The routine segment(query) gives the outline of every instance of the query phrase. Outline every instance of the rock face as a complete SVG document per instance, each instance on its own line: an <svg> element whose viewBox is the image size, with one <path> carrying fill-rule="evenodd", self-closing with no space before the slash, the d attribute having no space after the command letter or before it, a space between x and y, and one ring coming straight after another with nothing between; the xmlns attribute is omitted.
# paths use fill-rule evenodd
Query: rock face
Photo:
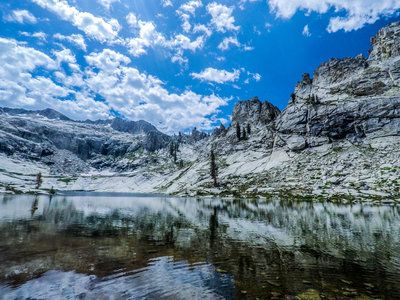
<svg viewBox="0 0 400 300"><path fill-rule="evenodd" d="M160 133L155 126L147 122L142 120L138 121L130 121L119 118L113 118L110 124L113 129L117 131L129 133L134 134L145 134L151 132L155 132Z"/></svg>
<svg viewBox="0 0 400 300"><path fill-rule="evenodd" d="M232 116L232 123L234 124L238 123L244 125L248 123L255 125L268 125L272 123L280 113L280 110L269 102L262 102L256 97L246 101L240 101L235 105Z"/></svg>
<svg viewBox="0 0 400 300"><path fill-rule="evenodd" d="M92 122L79 122L71 120L58 112L49 109L41 111L29 111L18 109L1 108L0 113L0 152L9 155L18 155L26 159L37 160L42 160L49 164L53 164L58 160L57 156L68 152L84 162L96 161L96 164L101 164L98 160L107 160L123 156L141 149L153 151L166 147L172 139L167 135L162 133L149 123L142 121L134 122L116 118L111 120Z"/></svg>
<svg viewBox="0 0 400 300"><path fill-rule="evenodd" d="M334 59L322 64L314 73L313 79L306 73L296 87L288 106L278 118L276 122L277 133L275 143L277 147L286 146L293 150L298 151L308 147L318 146L338 140L345 139L354 142L380 137L395 136L400 136L400 23L395 23L382 29L372 40L372 49L369 57L365 58L361 55L354 58Z"/></svg>

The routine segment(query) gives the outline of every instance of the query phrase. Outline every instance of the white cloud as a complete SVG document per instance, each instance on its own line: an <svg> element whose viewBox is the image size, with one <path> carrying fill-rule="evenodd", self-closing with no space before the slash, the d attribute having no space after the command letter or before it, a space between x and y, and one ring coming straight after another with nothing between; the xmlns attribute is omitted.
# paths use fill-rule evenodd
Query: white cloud
<svg viewBox="0 0 400 300"><path fill-rule="evenodd" d="M170 53L172 52L171 60L183 65L188 62L184 55L185 50L191 51L193 52L203 47L205 42L206 33L192 40L187 36L183 34L178 34L170 39L168 39L161 33L157 31L156 25L152 22L143 21L137 18L136 14L129 13L126 18L128 24L138 32L136 37L126 39L125 42L130 54L136 57L146 54L148 48L159 46L165 49ZM198 28L200 31L202 28Z"/></svg>
<svg viewBox="0 0 400 300"><path fill-rule="evenodd" d="M83 94L77 93L73 90L65 86L56 83L49 78L31 75L38 67L43 68L49 72L57 71L62 61L66 61L74 70L75 59L70 51L66 49L54 53L55 59L41 52L30 47L27 47L11 39L0 38L0 102L1 106L20 107L31 109L42 109L50 107L58 110L72 117L80 119L86 118L90 118L94 119L107 117L109 108L105 104L97 102ZM75 95L75 100L69 100L64 98L70 95Z"/></svg>
<svg viewBox="0 0 400 300"><path fill-rule="evenodd" d="M156 77L142 72L135 68L129 66L131 61L127 56L110 49L105 49L100 52L91 53L85 56L88 67L81 70L73 53L68 49L53 51L51 56L10 39L0 38L0 105L4 106L37 109L51 108L56 109L70 117L77 119L88 119L108 118L111 108L134 120L142 119L150 122L168 132L183 130L193 126L210 130L220 107L227 104L228 99L219 97L213 94L205 96L187 90L180 93L172 93L167 90L163 82ZM37 68L44 68L49 75L45 77L34 74ZM102 102L93 100L98 94L106 101ZM67 64L70 71L66 72L63 67Z"/></svg>
<svg viewBox="0 0 400 300"><path fill-rule="evenodd" d="M291 18L297 11L316 12L322 14L326 13L330 10L337 14L347 14L344 16L335 16L331 18L327 30L330 32L336 32L340 30L349 31L360 29L367 24L371 24L375 22L383 16L395 14L393 13L400 9L400 0L383 0L379 1L373 0L306 0L294 0L290 1L284 0L268 0L270 10L279 17L284 18Z"/></svg>
<svg viewBox="0 0 400 300"><path fill-rule="evenodd" d="M210 14L212 18L211 20L211 24L215 27L217 31L221 32L232 31L236 31L240 29L240 26L237 26L233 23L235 23L235 19L232 15L233 11L233 8L214 2L211 3L207 5L207 10L209 14Z"/></svg>
<svg viewBox="0 0 400 300"><path fill-rule="evenodd" d="M87 50L87 46L84 37L80 34L74 34L67 36L58 33L53 35L54 38L63 41L67 41L77 46L83 50L85 51Z"/></svg>
<svg viewBox="0 0 400 300"><path fill-rule="evenodd" d="M308 24L304 26L302 33L304 36L309 37L311 36L311 32L310 31L309 26Z"/></svg>
<svg viewBox="0 0 400 300"><path fill-rule="evenodd" d="M222 50L220 51L225 51L230 49L233 46L240 48L244 51L250 51L254 50L254 48L248 45L244 45L239 42L237 38L238 37L231 36L233 37L226 37L222 40L218 46L218 49Z"/></svg>
<svg viewBox="0 0 400 300"><path fill-rule="evenodd" d="M137 28L138 28L139 24L138 23L139 21L137 17L134 13L130 12L126 17L126 21L130 27Z"/></svg>
<svg viewBox="0 0 400 300"><path fill-rule="evenodd" d="M252 3L259 2L262 0L240 0L239 3L239 7L242 11L243 10L245 9L245 5L248 3Z"/></svg>
<svg viewBox="0 0 400 300"><path fill-rule="evenodd" d="M113 41L117 38L120 27L119 23L116 19L112 19L106 20L100 17L94 16L93 14L86 12L82 12L72 6L70 6L66 0L31 0L35 3L43 8L48 10L59 16L62 19L71 23L79 29L83 31L88 37L93 38L102 42L109 41Z"/></svg>
<svg viewBox="0 0 400 300"><path fill-rule="evenodd" d="M253 73L253 79L258 82L259 81L260 81L262 77L261 76L259 73L255 73L254 75Z"/></svg>
<svg viewBox="0 0 400 300"><path fill-rule="evenodd" d="M133 38L126 39L126 45L129 49L129 53L136 57L140 56L147 53L147 48L157 46L155 45L166 46L166 40L164 36L156 30L156 25L152 22L148 22L137 19L135 15L129 14L127 17L127 21L130 25L138 30L138 35Z"/></svg>
<svg viewBox="0 0 400 300"><path fill-rule="evenodd" d="M244 69L245 68L241 68L241 71L246 74L247 74L248 77L246 78L244 82L245 84L249 84L251 80L258 82L262 79L262 76L258 73L253 73Z"/></svg>
<svg viewBox="0 0 400 300"><path fill-rule="evenodd" d="M266 22L264 26L267 32L270 32L273 26L271 23L267 22Z"/></svg>
<svg viewBox="0 0 400 300"><path fill-rule="evenodd" d="M33 23L31 24L37 23L37 19L36 18L33 14L26 10L13 10L10 14L5 16L4 18L6 21L13 22L22 23L20 24L27 23Z"/></svg>
<svg viewBox="0 0 400 300"><path fill-rule="evenodd" d="M194 15L196 10L197 9L201 7L203 5L201 0L191 0L185 3L180 6L179 11L186 12L192 15Z"/></svg>
<svg viewBox="0 0 400 300"><path fill-rule="evenodd" d="M47 34L43 32L32 32L34 33L26 32L19 32L19 34L23 36L36 38L41 40L45 40L47 38Z"/></svg>
<svg viewBox="0 0 400 300"><path fill-rule="evenodd" d="M96 53L92 53L86 56L85 57L89 65L96 67L102 70L105 70L112 71L116 69L122 65L128 65L131 61L128 57L113 50L109 49L105 49L101 52Z"/></svg>
<svg viewBox="0 0 400 300"><path fill-rule="evenodd" d="M179 34L171 41L174 46L184 50L189 50L193 52L203 47L204 43L204 40L202 36L199 37L192 41L191 39L186 36L181 34Z"/></svg>
<svg viewBox="0 0 400 300"><path fill-rule="evenodd" d="M206 36L208 37L212 35L212 31L208 27L203 24L196 24L193 28L193 32L196 33L202 33Z"/></svg>
<svg viewBox="0 0 400 300"><path fill-rule="evenodd" d="M218 48L223 51L229 50L231 46L241 47L241 44L237 39L236 37L225 37L222 42L218 45Z"/></svg>
<svg viewBox="0 0 400 300"><path fill-rule="evenodd" d="M119 0L97 0L98 3L108 10L110 10L111 7L113 3L119 2Z"/></svg>
<svg viewBox="0 0 400 300"><path fill-rule="evenodd" d="M190 18L195 15L195 11L203 5L201 0L191 0L187 2L183 4L182 4L176 12L178 14L182 21L182 27L184 31L184 32L188 32L191 30L192 26L190 22Z"/></svg>
<svg viewBox="0 0 400 300"><path fill-rule="evenodd" d="M181 65L187 65L188 61L188 60L184 55L184 50L190 50L188 51L194 52L199 49L201 49L204 45L205 40L204 36L201 36L192 41L191 39L184 35L180 34L178 34L171 40L167 42L167 46L171 48L175 51L171 59L171 61L175 63L179 63Z"/></svg>
<svg viewBox="0 0 400 300"><path fill-rule="evenodd" d="M199 73L192 73L190 74L193 78L198 79L202 81L213 82L221 84L223 83L230 82L234 82L238 80L240 76L240 70L235 70L235 69L231 72L224 70L220 70L213 68L206 68L206 69Z"/></svg>
<svg viewBox="0 0 400 300"><path fill-rule="evenodd" d="M149 121L167 131L176 131L196 125L203 128L210 128L211 122L207 116L214 115L218 112L218 108L227 103L227 99L221 98L215 95L203 96L190 91L186 91L180 94L168 92L164 86L163 82L153 76L142 73L137 69L129 66L129 58L114 51L106 49L99 53L93 53L87 56L88 63L97 68L88 72L88 77L86 81L91 90L99 94L106 99L110 108L114 109L135 120L142 119Z"/></svg>
<svg viewBox="0 0 400 300"><path fill-rule="evenodd" d="M172 7L173 5L172 1L170 0L162 0L162 3L163 7Z"/></svg>
<svg viewBox="0 0 400 300"><path fill-rule="evenodd" d="M9 71L0 75L5 76L8 72L12 76L7 78L12 78L13 75L19 71L22 73L26 71L33 71L36 67L40 66L49 69L54 69L56 65L52 59L47 55L30 47L26 47L17 43L17 41L0 37L0 57L2 64L0 64L2 72L6 70Z"/></svg>

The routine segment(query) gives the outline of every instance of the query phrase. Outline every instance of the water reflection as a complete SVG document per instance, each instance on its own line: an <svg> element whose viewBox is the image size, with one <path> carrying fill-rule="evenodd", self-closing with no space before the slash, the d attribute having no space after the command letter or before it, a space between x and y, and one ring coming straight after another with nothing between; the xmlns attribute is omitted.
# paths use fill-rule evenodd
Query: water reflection
<svg viewBox="0 0 400 300"><path fill-rule="evenodd" d="M167 298L179 299L208 298L283 298L312 292L326 298L351 299L355 297L396 299L400 297L400 212L398 206L374 206L365 204L339 205L327 203L293 202L288 199L256 200L235 200L152 197L137 196L89 195L48 196L0 195L0 294L7 298L98 298L105 295L116 298L152 299Z"/></svg>

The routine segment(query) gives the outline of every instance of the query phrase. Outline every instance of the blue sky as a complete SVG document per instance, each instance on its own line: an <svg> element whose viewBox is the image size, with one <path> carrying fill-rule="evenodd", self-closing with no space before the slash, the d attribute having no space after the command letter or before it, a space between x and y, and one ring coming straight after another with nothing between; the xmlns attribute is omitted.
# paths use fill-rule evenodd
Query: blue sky
<svg viewBox="0 0 400 300"><path fill-rule="evenodd" d="M283 110L296 83L304 72L312 73L318 65L329 58L352 56L362 53L367 57L371 37L383 26L399 19L400 0L308 0L235 0L178 0L26 0L0 2L0 106L20 107L30 109L54 108L75 119L91 119L106 118L116 114L135 120L144 118L166 132L186 131L194 126L207 130L221 123L228 123L233 106L237 101L256 96L263 100L268 100Z"/></svg>

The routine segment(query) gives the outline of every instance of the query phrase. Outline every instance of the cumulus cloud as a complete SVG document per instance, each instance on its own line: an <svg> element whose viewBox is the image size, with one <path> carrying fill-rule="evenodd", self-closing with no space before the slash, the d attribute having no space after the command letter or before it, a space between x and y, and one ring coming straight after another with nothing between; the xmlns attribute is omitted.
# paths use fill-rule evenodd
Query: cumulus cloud
<svg viewBox="0 0 400 300"><path fill-rule="evenodd" d="M196 24L193 28L193 32L196 33L202 33L207 37L211 36L212 35L212 31L207 26L203 24Z"/></svg>
<svg viewBox="0 0 400 300"><path fill-rule="evenodd" d="M36 38L41 40L45 40L47 38L47 34L43 32L32 32L34 33L26 32L19 32L20 35L27 37L31 37Z"/></svg>
<svg viewBox="0 0 400 300"><path fill-rule="evenodd" d="M111 7L113 3L119 2L119 0L97 0L98 3L108 10L110 10Z"/></svg>
<svg viewBox="0 0 400 300"><path fill-rule="evenodd" d="M210 15L212 16L211 23L214 26L217 31L221 32L232 31L236 31L240 29L240 26L236 26L235 23L235 19L233 15L233 8L214 2L211 3L207 5L207 10Z"/></svg>
<svg viewBox="0 0 400 300"><path fill-rule="evenodd" d="M91 13L79 11L76 7L70 6L66 0L31 0L35 3L43 8L48 10L60 17L61 19L69 22L82 31L89 37L97 40L101 42L114 41L117 37L120 29L120 25L116 19L112 19L106 20L100 17L95 16Z"/></svg>
<svg viewBox="0 0 400 300"><path fill-rule="evenodd" d="M126 20L130 27L136 30L136 36L132 38L127 38L125 42L130 54L136 57L138 57L147 53L147 49L158 46L164 48L167 52L172 53L171 58L172 62L176 62L182 64L186 64L187 60L184 56L184 51L190 51L194 52L203 47L204 45L207 32L205 32L193 40L186 35L182 34L177 34L171 38L167 38L157 30L156 26L153 22L140 20L135 14L130 13L126 16ZM197 30L204 30L204 28L198 27Z"/></svg>
<svg viewBox="0 0 400 300"><path fill-rule="evenodd" d="M223 51L229 50L231 46L241 47L241 44L236 37L225 37L222 41L218 46L219 49Z"/></svg>
<svg viewBox="0 0 400 300"><path fill-rule="evenodd" d="M126 18L129 25L137 30L137 36L133 38L126 39L126 45L128 48L130 54L136 57L140 56L147 53L147 48L157 46L155 45L166 46L166 38L160 33L156 29L156 25L152 22L148 22L137 19L137 18L134 14L130 13Z"/></svg>
<svg viewBox="0 0 400 300"><path fill-rule="evenodd" d="M316 12L322 14L327 13L330 9L336 14L340 16L335 16L330 19L327 29L330 32L336 32L340 30L349 31L360 29L367 24L371 24L375 22L383 16L395 14L393 13L400 9L400 0L383 0L379 1L373 0L354 0L350 1L346 0L310 0L306 1L302 0L294 0L290 1L284 0L268 0L270 10L279 17L284 18L291 18L297 11ZM341 15L345 12L345 16L341 16Z"/></svg>
<svg viewBox="0 0 400 300"><path fill-rule="evenodd" d="M121 66L122 65L126 65L130 63L131 61L128 57L113 50L109 49L105 49L101 52L88 54L85 58L89 65L93 66L102 70L107 70L111 71Z"/></svg>
<svg viewBox="0 0 400 300"><path fill-rule="evenodd" d="M191 30L192 26L190 22L190 18L195 15L195 11L203 5L201 0L191 0L181 5L176 12L178 14L182 21L182 27L185 32L189 32Z"/></svg>
<svg viewBox="0 0 400 300"><path fill-rule="evenodd" d="M226 51L230 49L231 47L235 47L239 48L244 51L250 51L254 50L254 48L248 45L245 45L239 42L237 38L238 37L232 36L230 37L226 37L219 43L218 48L219 49L222 51Z"/></svg>
<svg viewBox="0 0 400 300"><path fill-rule="evenodd" d="M67 41L75 45L85 51L87 51L87 46L84 37L80 34L73 34L68 36L58 33L53 35L54 38L63 41Z"/></svg>
<svg viewBox="0 0 400 300"><path fill-rule="evenodd" d="M124 115L133 119L143 119L151 122L167 131L175 131L195 125L205 128L209 128L212 126L210 119L206 117L213 115L217 112L219 107L227 103L227 99L221 98L215 95L203 96L190 91L186 91L180 94L168 92L162 81L155 77L141 72L137 69L129 66L129 58L119 53L112 50L107 49L97 53L92 53L86 57L88 64L96 68L88 72L87 85L92 90L106 99L109 107L120 112Z"/></svg>
<svg viewBox="0 0 400 300"><path fill-rule="evenodd" d="M135 14L131 12L126 16L126 21L130 27L134 28L138 28L139 26L139 20Z"/></svg>
<svg viewBox="0 0 400 300"><path fill-rule="evenodd" d="M163 7L172 7L173 5L172 1L170 0L162 0L162 3Z"/></svg>
<svg viewBox="0 0 400 300"><path fill-rule="evenodd" d="M32 109L54 108L75 119L91 119L106 118L110 116L110 110L114 110L133 120L143 119L153 123L166 132L174 132L194 126L210 130L220 107L227 104L228 99L213 94L209 95L201 95L188 90L178 93L169 92L162 81L156 77L142 72L136 68L129 66L132 59L111 49L106 49L88 54L85 57L88 67L81 69L72 51L68 49L54 51L49 55L11 39L0 38L0 102L1 106L22 107ZM50 75L45 77L36 74L37 67L45 70ZM104 101L99 102L94 99L99 95ZM65 66L69 67L67 72Z"/></svg>
<svg viewBox="0 0 400 300"><path fill-rule="evenodd" d="M109 108L105 105L97 102L83 94L75 92L74 90L62 85L56 83L48 77L31 75L38 68L42 68L48 72L56 72L64 60L67 64L71 64L73 70L74 68L74 58L69 50L64 50L54 53L55 59L37 50L20 44L15 40L0 38L0 100L1 106L20 107L35 109L42 109L51 107L76 118L94 118L107 117ZM71 95L75 95L75 100L70 100L65 98Z"/></svg>
<svg viewBox="0 0 400 300"><path fill-rule="evenodd" d="M194 40L192 40L186 36L181 34L179 34L175 36L175 37L171 42L173 46L183 50L189 50L193 52L203 47L204 43L204 40L202 36L199 37Z"/></svg>
<svg viewBox="0 0 400 300"><path fill-rule="evenodd" d="M238 80L240 76L240 70L235 70L235 69L231 72L230 72L226 70L221 70L209 67L199 73L191 73L190 75L194 78L203 81L218 83L220 84L228 82L234 82Z"/></svg>
<svg viewBox="0 0 400 300"><path fill-rule="evenodd" d="M32 24L37 23L37 19L33 14L26 10L13 10L10 14L5 16L4 19L9 22L15 22L23 24L24 23L30 23Z"/></svg>
<svg viewBox="0 0 400 300"><path fill-rule="evenodd" d="M245 84L249 84L252 80L253 81L259 82L262 78L262 76L258 73L253 73L244 69L245 68L241 68L241 71L246 74L247 74L247 77L244 82Z"/></svg>

